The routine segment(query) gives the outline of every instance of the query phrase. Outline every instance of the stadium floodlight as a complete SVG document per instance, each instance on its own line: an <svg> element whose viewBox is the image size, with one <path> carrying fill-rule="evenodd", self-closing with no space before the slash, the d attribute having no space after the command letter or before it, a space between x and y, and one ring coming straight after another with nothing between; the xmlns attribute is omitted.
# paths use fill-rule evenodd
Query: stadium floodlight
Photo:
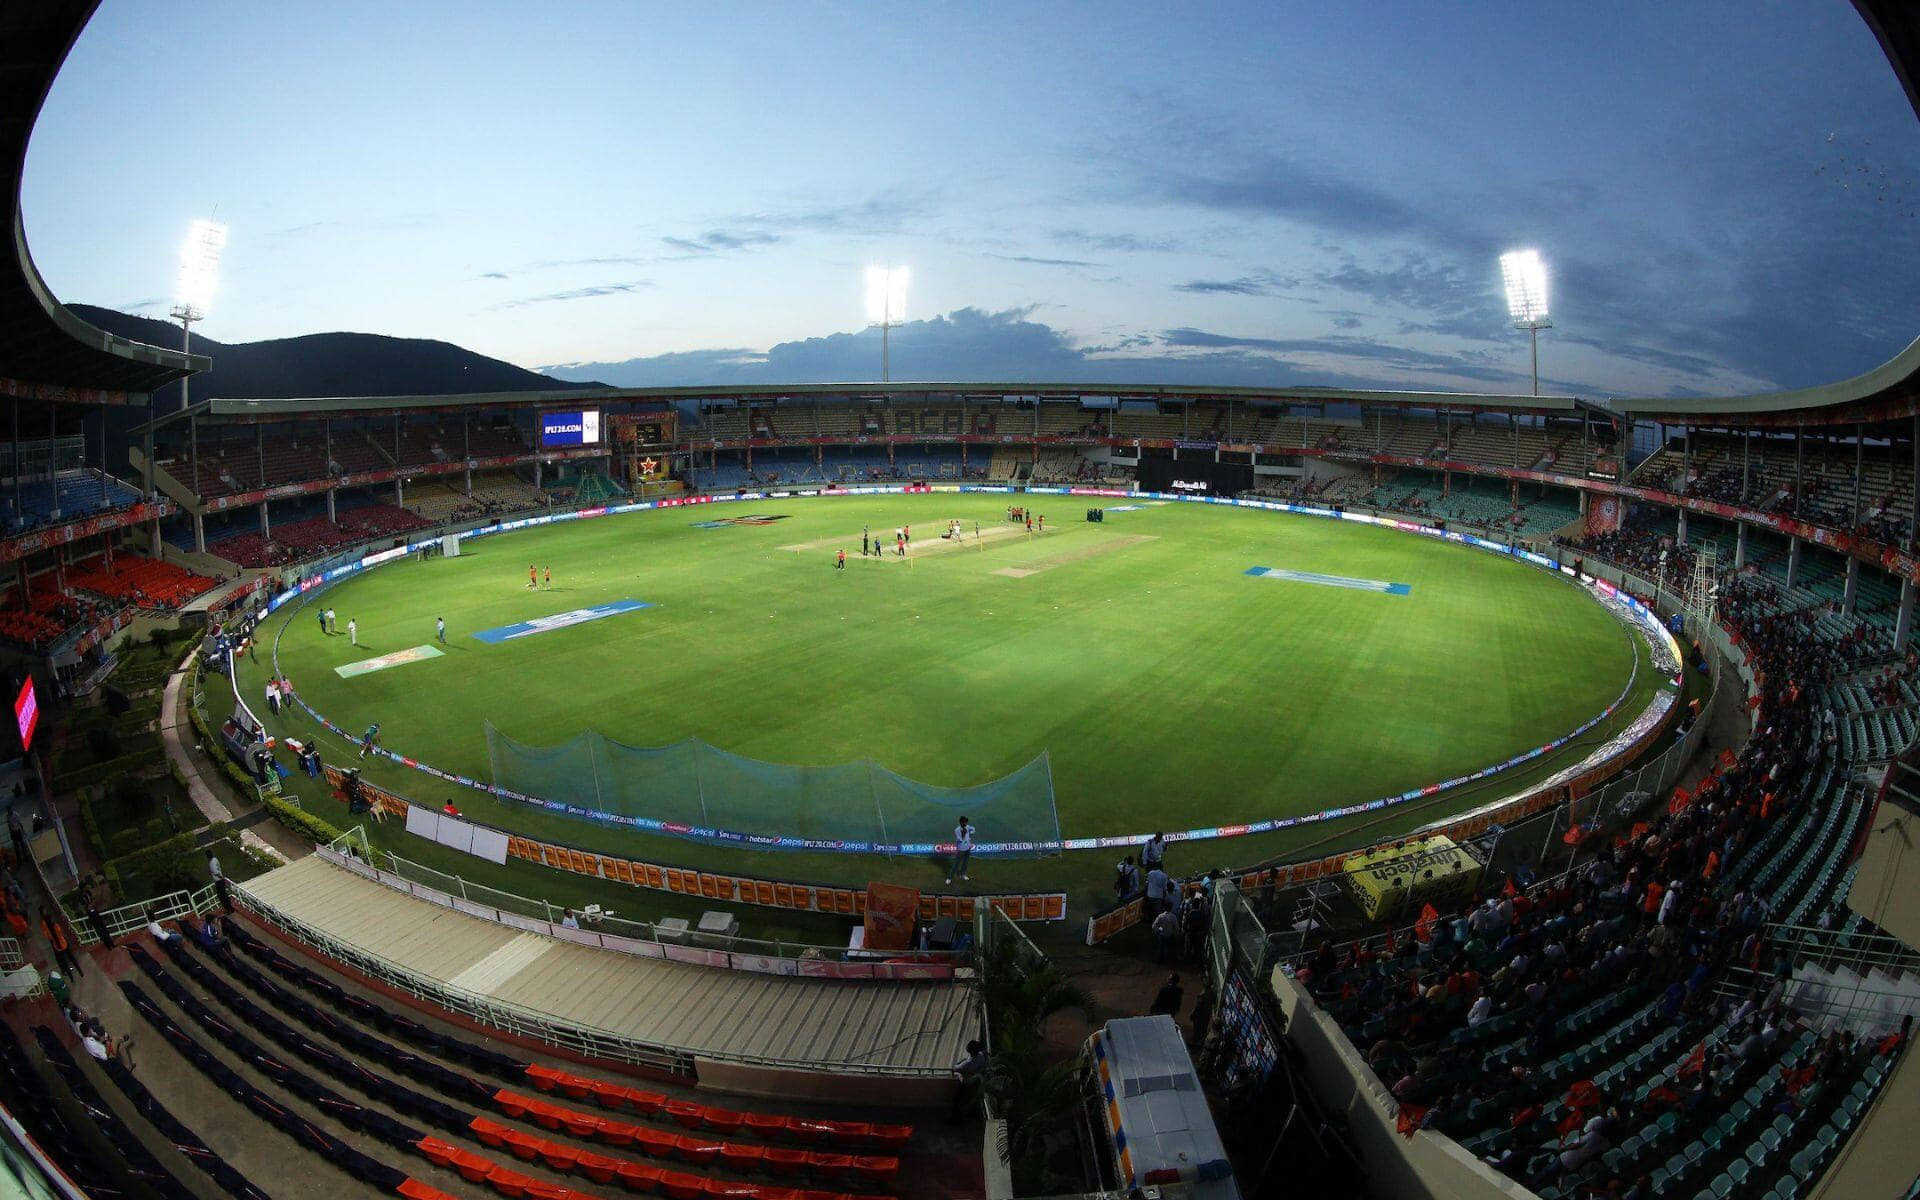
<svg viewBox="0 0 1920 1200"><path fill-rule="evenodd" d="M900 321L904 314L909 271L905 266L869 266L866 271L866 312L869 322L878 323L882 329L883 349L883 382L890 381L890 357L889 334L891 325Z"/></svg>
<svg viewBox="0 0 1920 1200"><path fill-rule="evenodd" d="M171 315L183 325L183 352L190 353L190 325L205 318L206 309L210 306L216 282L219 259L227 239L227 226L209 220L197 219L191 223L185 242L182 246L175 300ZM181 409L188 404L186 379L182 378Z"/></svg>
<svg viewBox="0 0 1920 1200"><path fill-rule="evenodd" d="M1548 317L1548 296L1546 270L1537 250L1525 249L1501 254L1500 263L1510 314L1516 328L1530 332L1532 347L1532 394L1538 396L1538 330L1552 327Z"/></svg>

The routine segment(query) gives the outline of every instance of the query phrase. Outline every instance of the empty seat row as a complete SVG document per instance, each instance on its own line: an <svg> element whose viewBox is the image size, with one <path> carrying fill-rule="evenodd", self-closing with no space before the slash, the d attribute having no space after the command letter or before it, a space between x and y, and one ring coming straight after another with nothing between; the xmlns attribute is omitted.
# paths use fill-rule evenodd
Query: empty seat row
<svg viewBox="0 0 1920 1200"><path fill-rule="evenodd" d="M330 1052L265 1013L204 964L182 939L168 942L167 950L181 968L269 1038L297 1052L303 1061L326 1065L331 1075L401 1111L418 1115L450 1133L471 1137L487 1145L504 1146L524 1160L542 1159L558 1170L569 1170L579 1161L581 1151L507 1128L419 1093ZM760 1146L734 1146L712 1139L685 1137L625 1126L626 1140L607 1139L611 1145L634 1145L651 1156L676 1158L694 1165L745 1166L777 1175L809 1174L822 1181L847 1179L865 1183L883 1182L898 1171L898 1159L873 1156L819 1155L796 1151L797 1159L768 1160ZM531 1101L543 1111L502 1107L510 1117L527 1117L548 1127L583 1134L582 1120L603 1136L616 1133L601 1118ZM404 1068L460 1095L473 1096L482 1086L440 1065L405 1054ZM153 975L163 990L179 987L138 947L133 948L134 960ZM391 1059L396 1049L365 1035L357 1040L343 1038L343 1043ZM245 980L248 969L230 954L222 962ZM607 1162L617 1168L623 1160L589 1153L588 1162ZM297 1016L318 1016L317 1010L295 1006L287 1010ZM190 1009L197 1020L210 1019ZM256 974L251 982L265 984ZM187 1006L190 996L177 1001Z"/></svg>
<svg viewBox="0 0 1920 1200"><path fill-rule="evenodd" d="M103 1064L103 1071L140 1114L158 1129L179 1152L210 1177L235 1200L270 1200L268 1194L210 1148L188 1127L174 1116L146 1087L121 1060L116 1059Z"/></svg>
<svg viewBox="0 0 1920 1200"><path fill-rule="evenodd" d="M650 1157L675 1159L698 1165L714 1164L784 1175L810 1174L821 1179L854 1179L871 1184L883 1183L898 1173L898 1158L890 1156L833 1154L799 1150L774 1150L755 1144L734 1144L711 1137L672 1133L616 1121L591 1113L575 1111L535 1098L495 1088L389 1044L324 1013L298 997L285 993L224 947L215 956L226 971L278 1009L353 1050L368 1055L434 1087L443 1094L493 1105L507 1115L611 1146L632 1147ZM475 1116L466 1128L488 1145L508 1144L520 1158L546 1157L568 1161L579 1151L566 1147L538 1148L529 1137ZM183 970L237 1011L252 1004L201 963L183 940L169 943L166 949Z"/></svg>
<svg viewBox="0 0 1920 1200"><path fill-rule="evenodd" d="M114 1146L125 1160L133 1176L164 1200L194 1200L194 1193L162 1165L103 1100L82 1072L66 1047L47 1026L36 1026L33 1031L42 1056L109 1143Z"/></svg>
<svg viewBox="0 0 1920 1200"><path fill-rule="evenodd" d="M654 1092L605 1081L538 1064L529 1064L525 1073L537 1089L579 1099L591 1099L609 1109L628 1108L647 1114L660 1113L688 1129L705 1128L724 1133L743 1132L751 1135L815 1143L829 1141L843 1145L899 1149L912 1137L912 1125L875 1124L744 1112L692 1102L673 1100Z"/></svg>
<svg viewBox="0 0 1920 1200"><path fill-rule="evenodd" d="M362 1181L411 1200L455 1200L448 1194L362 1153L264 1094L219 1060L167 1017L164 1011L134 983L125 980L119 985L136 1012L210 1080L272 1125ZM377 1111L353 1104L258 1050L243 1035L226 1045L290 1090L349 1126L391 1145L445 1166L422 1148L434 1140ZM594 1200L571 1189L544 1186L538 1193L521 1186L512 1196L536 1195L539 1200ZM143 953L134 957L166 992L179 986ZM500 1167L476 1155L489 1171Z"/></svg>
<svg viewBox="0 0 1920 1200"><path fill-rule="evenodd" d="M228 923L232 944L279 975L325 1000L335 1008L418 1047L478 1067L501 1079L529 1081L538 1090L577 1099L590 1099L605 1109L629 1109L645 1115L659 1114L688 1129L704 1128L719 1132L855 1148L897 1151L913 1136L913 1125L838 1121L736 1111L687 1101L672 1100L661 1094L526 1061L434 1031L365 998L346 991L324 976L280 953L238 923Z"/></svg>

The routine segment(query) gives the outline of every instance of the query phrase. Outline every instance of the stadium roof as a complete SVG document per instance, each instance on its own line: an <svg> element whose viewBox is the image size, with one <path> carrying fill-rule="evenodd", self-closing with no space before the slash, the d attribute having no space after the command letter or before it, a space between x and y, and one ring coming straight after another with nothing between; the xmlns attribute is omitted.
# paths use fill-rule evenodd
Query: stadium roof
<svg viewBox="0 0 1920 1200"><path fill-rule="evenodd" d="M1523 396L1411 391L1361 391L1325 388L1274 389L1172 385L958 381L954 382L850 382L780 385L619 388L439 395L273 399L212 399L194 405L186 412L217 423L376 415L400 412L523 407L562 409L613 403L729 402L750 404L948 399L990 404L1015 399L1067 403L1090 397L1172 403L1233 400L1241 402L1304 405L1341 404L1419 408L1477 409L1540 414L1611 413L1586 401L1566 396ZM156 427L174 423L186 414L172 413L155 421Z"/></svg>
<svg viewBox="0 0 1920 1200"><path fill-rule="evenodd" d="M0 250L0 393L58 400L126 400L126 394L145 395L188 374L206 370L211 363L205 358L137 343L99 330L70 312L53 296L31 260L22 220L21 187L30 133L58 70L98 4L96 0L29 0L0 4L0 188L9 206L11 246ZM99 137L120 136L104 129Z"/></svg>
<svg viewBox="0 0 1920 1200"><path fill-rule="evenodd" d="M1755 395L1697 398L1615 398L1603 409L1577 398L1318 388L1272 389L1084 384L990 383L846 383L753 388L725 387L618 389L574 392L562 398L549 393L219 401L199 413L216 420L285 419L307 415L635 401L925 398L938 395L985 399L1016 394L1063 400L1086 394L1176 402L1229 399L1302 404L1339 404L1546 413L1607 410L1628 417L1714 425L1814 425L1905 419L1920 411L1920 342L1919 338L1891 360L1857 377L1816 387ZM0 253L0 394L12 379L42 386L37 393L60 398L59 388L146 392L209 366L209 360L118 338L83 322L54 299L32 263L21 222L20 188L28 137L56 73L98 0L37 0L0 6L0 170L12 211L13 253ZM1920 115L1920 12L1906 0L1853 0L1880 43L1916 111Z"/></svg>

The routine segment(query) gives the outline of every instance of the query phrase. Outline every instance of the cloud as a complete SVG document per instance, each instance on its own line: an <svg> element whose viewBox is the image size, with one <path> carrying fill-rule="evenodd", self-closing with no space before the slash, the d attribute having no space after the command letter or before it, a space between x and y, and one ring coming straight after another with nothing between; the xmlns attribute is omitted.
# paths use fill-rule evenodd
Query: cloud
<svg viewBox="0 0 1920 1200"><path fill-rule="evenodd" d="M986 257L1008 262L1031 265L1067 268L1097 268L1104 264L1084 260L1040 257L1022 254L1015 255L987 252Z"/></svg>
<svg viewBox="0 0 1920 1200"><path fill-rule="evenodd" d="M593 285L501 302L490 307L496 310L510 309L545 303L570 301L612 295L627 294L653 287L653 282L644 280Z"/></svg>
<svg viewBox="0 0 1920 1200"><path fill-rule="evenodd" d="M1111 331L1105 340L1090 345L1035 318L1032 306L992 312L969 308L892 328L892 376L899 380L1033 380L1119 384L1178 383L1276 387L1512 387L1520 378L1483 354L1448 355L1348 337L1290 339L1240 336L1185 327L1156 332ZM780 343L762 352L734 348L679 352L615 362L586 362L541 368L550 375L573 380L598 379L616 386L679 386L872 381L879 373L879 331L863 329Z"/></svg>
<svg viewBox="0 0 1920 1200"><path fill-rule="evenodd" d="M542 260L531 264L527 269L536 270L584 266L626 266L647 265L656 260L649 257L629 255L602 255L578 258Z"/></svg>
<svg viewBox="0 0 1920 1200"><path fill-rule="evenodd" d="M1063 244L1085 247L1109 253L1175 252L1184 248L1181 242L1171 238L1150 238L1128 233L1096 233L1080 228L1064 228L1050 231L1048 237Z"/></svg>
<svg viewBox="0 0 1920 1200"><path fill-rule="evenodd" d="M1332 317L1332 324L1338 329L1356 329L1362 324L1361 318L1352 314L1339 314Z"/></svg>
<svg viewBox="0 0 1920 1200"><path fill-rule="evenodd" d="M776 244L784 240L781 236L764 230L751 229L737 230L713 229L694 237L667 236L660 238L663 244L679 252L681 258L712 256L727 252L756 248Z"/></svg>
<svg viewBox="0 0 1920 1200"><path fill-rule="evenodd" d="M491 280L506 280L510 277L503 272L494 271L483 273L477 278Z"/></svg>
<svg viewBox="0 0 1920 1200"><path fill-rule="evenodd" d="M1174 290L1192 294L1219 294L1255 297L1277 296L1296 286L1299 280L1280 276L1268 270L1259 270L1233 279L1215 280L1193 280L1173 285Z"/></svg>
<svg viewBox="0 0 1920 1200"><path fill-rule="evenodd" d="M929 215L930 207L924 200L900 195L891 195L850 202L814 204L742 214L726 222L733 226L773 233L802 232L856 235L889 234L903 231L910 222L921 220Z"/></svg>

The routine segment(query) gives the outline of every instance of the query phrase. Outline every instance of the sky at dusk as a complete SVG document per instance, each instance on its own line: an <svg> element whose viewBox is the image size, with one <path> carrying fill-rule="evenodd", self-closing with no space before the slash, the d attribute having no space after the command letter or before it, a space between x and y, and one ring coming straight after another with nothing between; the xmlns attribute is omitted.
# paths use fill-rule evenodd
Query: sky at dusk
<svg viewBox="0 0 1920 1200"><path fill-rule="evenodd" d="M880 337L863 319L863 269L885 261L910 267L906 322L891 333L894 378L1376 386L1500 392L1527 390L1527 338L1507 322L1496 259L1504 249L1536 246L1550 267L1553 329L1541 335L1542 389L1591 396L1739 393L1822 383L1876 366L1920 331L1920 127L1871 33L1845 0L1753 4L1427 5L392 3L280 4L106 0L74 49L37 123L27 161L24 220L35 261L59 298L165 317L186 224L210 215L232 229L204 335L231 343L339 329L442 339L525 366L628 385L877 379Z"/></svg>

